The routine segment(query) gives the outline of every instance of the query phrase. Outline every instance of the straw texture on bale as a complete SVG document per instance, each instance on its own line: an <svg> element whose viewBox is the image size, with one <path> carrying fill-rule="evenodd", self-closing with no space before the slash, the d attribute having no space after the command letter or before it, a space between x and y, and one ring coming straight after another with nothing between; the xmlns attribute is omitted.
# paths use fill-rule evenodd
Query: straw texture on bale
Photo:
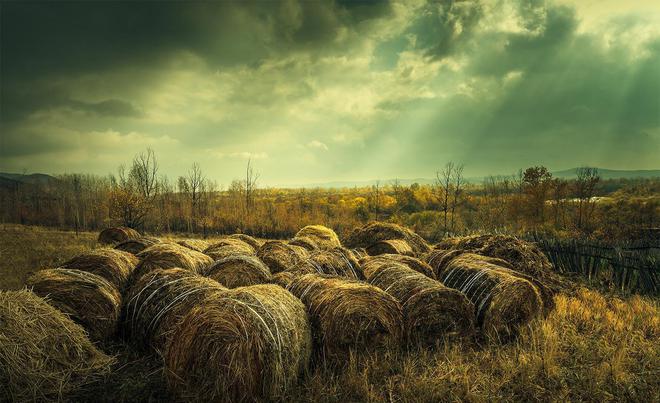
<svg viewBox="0 0 660 403"><path fill-rule="evenodd" d="M318 354L332 359L346 356L351 349L361 350L395 346L400 342L403 330L403 315L400 303L393 297L377 287L361 282L312 274L296 277L286 288L304 303L310 318L315 348Z"/></svg>
<svg viewBox="0 0 660 403"><path fill-rule="evenodd" d="M209 256L214 260L220 260L224 258L236 255L254 255L256 252L254 248L249 244L242 240L233 238L226 238L214 243L204 250L204 253Z"/></svg>
<svg viewBox="0 0 660 403"><path fill-rule="evenodd" d="M144 236L134 239L129 239L125 241L119 243L114 247L115 249L131 253L136 255L145 249L153 245L162 242L157 238Z"/></svg>
<svg viewBox="0 0 660 403"><path fill-rule="evenodd" d="M70 269L74 269L89 272L103 277L121 291L138 263L138 259L133 254L119 250L113 249L97 249L82 254L75 257L60 266L61 268Z"/></svg>
<svg viewBox="0 0 660 403"><path fill-rule="evenodd" d="M381 260L370 262L369 268L366 272L369 283L382 289L398 299L402 306L404 317L404 325L406 338L413 343L432 344L448 336L463 337L473 335L475 327L475 307L462 292L449 288L401 263Z"/></svg>
<svg viewBox="0 0 660 403"><path fill-rule="evenodd" d="M359 247L357 248L355 248L349 249L357 259L360 259L369 256L365 248Z"/></svg>
<svg viewBox="0 0 660 403"><path fill-rule="evenodd" d="M437 277L441 272L443 272L449 262L454 258L466 252L455 249L451 249L447 250L443 249L434 249L426 256L425 260L433 270Z"/></svg>
<svg viewBox="0 0 660 403"><path fill-rule="evenodd" d="M293 384L308 365L311 349L310 327L304 305L288 292L277 285L257 285L212 294L185 316L168 344L164 355L170 389L176 396L203 401L268 401L277 400L289 385Z"/></svg>
<svg viewBox="0 0 660 403"><path fill-rule="evenodd" d="M308 261L317 273L330 275L353 279L362 280L365 278L363 274L359 263L350 250L340 247L329 250L319 250L311 253ZM296 272L296 269L291 270Z"/></svg>
<svg viewBox="0 0 660 403"><path fill-rule="evenodd" d="M70 269L45 269L37 272L27 280L27 285L32 288L33 292L41 297L48 298L49 303L70 317L86 329L91 339L98 341L106 340L113 336L117 330L122 300L119 290L101 276L80 270Z"/></svg>
<svg viewBox="0 0 660 403"><path fill-rule="evenodd" d="M367 271L374 269L385 263L394 261L405 265L411 269L416 271L432 279L436 279L435 273L430 265L416 258L408 256L396 254L384 254L376 256L369 256L361 258L359 262L365 275L368 276Z"/></svg>
<svg viewBox="0 0 660 403"><path fill-rule="evenodd" d="M303 237L307 237L312 239L320 249L332 249L341 246L341 243L336 233L330 228L320 225L308 225L299 230L293 238Z"/></svg>
<svg viewBox="0 0 660 403"><path fill-rule="evenodd" d="M519 328L525 325L535 317L542 312L543 302L536 287L531 282L516 276L509 270L486 262L474 260L464 254L453 258L439 275L439 280L447 286L463 292L476 307L476 322L486 336L495 339L506 340L516 335Z"/></svg>
<svg viewBox="0 0 660 403"><path fill-rule="evenodd" d="M345 245L350 248L355 248L359 247L366 248L380 241L399 239L406 240L416 254L426 253L430 251L430 247L422 237L410 230L396 224L380 222L370 222L362 227L355 229L348 237L345 242Z"/></svg>
<svg viewBox="0 0 660 403"><path fill-rule="evenodd" d="M228 236L229 239L235 239L240 240L250 245L255 251L259 249L259 248L263 243L263 241L261 241L249 235L245 234L233 234Z"/></svg>
<svg viewBox="0 0 660 403"><path fill-rule="evenodd" d="M43 299L25 289L20 291L0 291L0 401L60 401L66 399L67 395L109 372L114 360L97 349L90 341L82 328L68 317L50 305Z"/></svg>
<svg viewBox="0 0 660 403"><path fill-rule="evenodd" d="M385 240L379 241L373 244L366 248L368 254L373 256L377 255L388 254L397 254L409 256L414 256L415 253L412 247L406 240L400 239L394 239L390 240Z"/></svg>
<svg viewBox="0 0 660 403"><path fill-rule="evenodd" d="M153 270L158 269L179 268L186 269L194 273L198 273L213 263L213 259L206 254L189 249L177 244L171 243L158 243L140 252L137 257L141 260L134 271L131 282L136 282L139 278Z"/></svg>
<svg viewBox="0 0 660 403"><path fill-rule="evenodd" d="M234 288L253 285L271 283L272 277L269 269L260 259L255 256L247 255L234 255L215 262L205 270L203 274L212 279L229 288Z"/></svg>
<svg viewBox="0 0 660 403"><path fill-rule="evenodd" d="M135 230L131 228L125 227L113 227L111 228L107 228L103 230L99 233L98 242L102 244L116 244L125 241L129 239L136 239L140 237L140 234Z"/></svg>
<svg viewBox="0 0 660 403"><path fill-rule="evenodd" d="M280 272L302 267L307 266L306 271L314 271L307 261L309 256L309 252L305 248L277 240L265 242L257 252L257 256L269 267L271 273L275 274Z"/></svg>
<svg viewBox="0 0 660 403"><path fill-rule="evenodd" d="M271 282L285 288L294 280L303 275L307 273L292 272L288 271L283 271L276 274L272 275Z"/></svg>
<svg viewBox="0 0 660 403"><path fill-rule="evenodd" d="M304 236L299 236L301 237L296 237L291 239L288 243L292 245L300 246L311 252L320 249L318 245L314 239L310 237Z"/></svg>
<svg viewBox="0 0 660 403"><path fill-rule="evenodd" d="M209 242L204 240L198 239L183 239L185 240L180 240L176 242L178 244L187 248L198 252L202 252L207 248L209 247Z"/></svg>
<svg viewBox="0 0 660 403"><path fill-rule="evenodd" d="M135 284L129 290L126 296L122 314L122 326L125 338L137 346L146 349L151 349L161 352L175 327L184 315L197 305L212 292L225 291L224 287L215 281L183 269L173 268L171 269L156 269L145 275Z"/></svg>

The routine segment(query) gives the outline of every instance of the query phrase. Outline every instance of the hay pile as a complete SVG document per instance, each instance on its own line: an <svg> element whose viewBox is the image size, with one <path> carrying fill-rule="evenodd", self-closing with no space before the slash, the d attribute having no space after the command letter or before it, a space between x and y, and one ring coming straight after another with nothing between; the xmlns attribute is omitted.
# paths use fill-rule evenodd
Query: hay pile
<svg viewBox="0 0 660 403"><path fill-rule="evenodd" d="M463 337L473 335L475 326L474 322L475 308L462 292L449 288L401 263L381 260L382 261L372 261L366 271L369 283L384 290L399 300L402 306L404 315L404 325L406 338L412 343L433 344L447 336Z"/></svg>
<svg viewBox="0 0 660 403"><path fill-rule="evenodd" d="M80 324L86 329L93 340L100 341L109 339L116 333L121 306L121 295L115 286L99 275L75 269L49 269L39 271L27 279L27 285L32 288L35 294L48 299L49 303L64 313L69 315L76 322Z"/></svg>
<svg viewBox="0 0 660 403"><path fill-rule="evenodd" d="M331 250L318 250L311 253L308 262L314 269L317 273L330 275L352 279L361 280L365 279L358 261L349 249L338 247ZM300 267L289 270L292 271L300 271ZM304 266L304 267L306 271L308 266Z"/></svg>
<svg viewBox="0 0 660 403"><path fill-rule="evenodd" d="M226 290L216 281L203 277L184 269L174 268L170 269L156 269L141 277L127 292L122 313L122 327L125 338L137 346L142 348L162 351L171 333L180 319L203 300L211 293Z"/></svg>
<svg viewBox="0 0 660 403"><path fill-rule="evenodd" d="M271 282L285 288L293 281L306 273L283 271L276 274L272 275Z"/></svg>
<svg viewBox="0 0 660 403"><path fill-rule="evenodd" d="M543 302L537 288L530 282L513 274L512 271L493 264L471 258L468 254L463 254L452 259L438 277L441 282L447 286L458 290L464 293L476 307L476 323L487 337L495 339L506 340L516 335L519 327L524 326L541 312L543 307Z"/></svg>
<svg viewBox="0 0 660 403"><path fill-rule="evenodd" d="M194 273L198 273L213 263L213 259L206 254L189 249L177 244L171 243L158 243L140 252L137 257L141 260L134 271L131 282L136 282L139 278L153 270L158 269L179 268L186 269Z"/></svg>
<svg viewBox="0 0 660 403"><path fill-rule="evenodd" d="M416 258L408 256L396 254L381 254L383 255L362 257L359 262L364 272L370 271L384 263L394 261L403 264L416 271L432 279L436 279L435 273L430 265Z"/></svg>
<svg viewBox="0 0 660 403"><path fill-rule="evenodd" d="M294 245L302 247L311 252L315 251L320 249L318 245L314 239L310 237L304 236L299 236L301 237L296 237L292 239L288 242L290 245Z"/></svg>
<svg viewBox="0 0 660 403"><path fill-rule="evenodd" d="M136 239L140 237L140 234L135 230L131 228L125 227L113 227L111 228L107 228L103 230L99 233L98 242L101 244L116 244L125 241L129 239Z"/></svg>
<svg viewBox="0 0 660 403"><path fill-rule="evenodd" d="M379 241L371 245L366 248L368 254L373 256L377 255L386 254L398 254L408 256L415 256L416 254L412 247L406 240L400 239L394 239L390 240L385 240Z"/></svg>
<svg viewBox="0 0 660 403"><path fill-rule="evenodd" d="M311 274L296 277L288 284L287 289L305 304L312 326L315 349L320 355L331 359L344 357L352 349L361 350L396 346L400 341L402 335L403 315L400 303L393 297L377 287L361 282Z"/></svg>
<svg viewBox="0 0 660 403"><path fill-rule="evenodd" d="M244 255L234 255L215 262L210 266L204 270L203 274L212 279L229 288L234 288L269 283L273 280L271 273L267 266L256 256Z"/></svg>
<svg viewBox="0 0 660 403"><path fill-rule="evenodd" d="M185 240L180 240L176 242L178 244L187 248L198 252L202 252L207 248L209 247L209 242L204 240L198 239L183 239Z"/></svg>
<svg viewBox="0 0 660 403"><path fill-rule="evenodd" d="M254 248L249 244L239 239L231 238L226 238L214 243L204 250L204 253L209 256L214 260L219 260L236 255L254 255L256 252Z"/></svg>
<svg viewBox="0 0 660 403"><path fill-rule="evenodd" d="M79 255L64 263L59 267L67 269L74 269L89 272L103 277L121 291L124 287L129 277L138 263L138 259L134 255L127 252L113 249L96 249Z"/></svg>
<svg viewBox="0 0 660 403"><path fill-rule="evenodd" d="M0 292L0 401L60 401L65 399L66 395L82 387L86 384L109 372L114 360L97 349L89 340L83 329L69 318L54 308L41 298L26 290Z"/></svg>
<svg viewBox="0 0 660 403"><path fill-rule="evenodd" d="M296 381L299 375L307 366L311 349L310 327L304 307L300 301L282 288L275 285L257 285L212 294L185 316L168 344L164 355L170 389L175 395L185 399L208 401L276 401L285 389Z"/></svg>
<svg viewBox="0 0 660 403"><path fill-rule="evenodd" d="M131 253L136 255L145 249L153 245L162 242L157 238L144 236L134 239L129 239L125 241L119 243L113 248L120 250Z"/></svg>
<svg viewBox="0 0 660 403"><path fill-rule="evenodd" d="M263 243L263 242L249 235L245 234L233 234L228 236L229 239L235 239L240 240L250 245L255 251L259 249Z"/></svg>
<svg viewBox="0 0 660 403"><path fill-rule="evenodd" d="M269 268L271 273L276 274L282 271L292 270L295 268L298 270L313 271L314 269L310 267L300 269L305 266L309 266L308 260L309 252L302 247L289 244L285 242L276 240L266 242L257 250L257 255Z"/></svg>
<svg viewBox="0 0 660 403"><path fill-rule="evenodd" d="M294 237L294 239L302 237L311 238L319 249L332 249L341 246L341 243L336 233L331 229L321 225L308 225L299 230Z"/></svg>
<svg viewBox="0 0 660 403"><path fill-rule="evenodd" d="M359 247L366 248L380 241L399 239L404 240L409 244L415 254L421 254L426 253L431 249L424 239L412 231L408 229L392 223L376 222L370 222L362 227L354 230L345 241L345 245L351 248L355 248Z"/></svg>

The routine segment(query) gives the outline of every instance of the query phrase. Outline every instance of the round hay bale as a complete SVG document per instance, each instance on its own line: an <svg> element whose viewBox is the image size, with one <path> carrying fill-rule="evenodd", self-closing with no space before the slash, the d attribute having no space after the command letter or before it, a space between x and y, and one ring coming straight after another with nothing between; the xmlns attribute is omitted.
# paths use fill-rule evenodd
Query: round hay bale
<svg viewBox="0 0 660 403"><path fill-rule="evenodd" d="M283 271L271 276L271 282L285 288L294 280L304 274L301 273L285 271Z"/></svg>
<svg viewBox="0 0 660 403"><path fill-rule="evenodd" d="M312 326L315 349L320 355L331 359L345 357L351 349L364 350L395 346L399 344L402 336L403 316L401 305L395 298L378 288L365 283L347 279L333 278L312 274L306 274L293 279L286 288L305 304Z"/></svg>
<svg viewBox="0 0 660 403"><path fill-rule="evenodd" d="M117 330L121 306L121 294L112 284L99 275L75 269L45 269L37 272L27 280L27 284L36 294L47 299L53 306L69 316L86 329L93 340L100 341L106 340L113 336Z"/></svg>
<svg viewBox="0 0 660 403"><path fill-rule="evenodd" d="M204 240L198 239L185 239L175 242L178 244L187 248L198 252L202 252L207 248L209 247L209 242Z"/></svg>
<svg viewBox="0 0 660 403"><path fill-rule="evenodd" d="M288 243L292 245L300 246L311 252L315 251L320 249L318 245L314 239L310 237L306 236L302 236L300 237L296 237L291 239Z"/></svg>
<svg viewBox="0 0 660 403"><path fill-rule="evenodd" d="M251 245L239 239L231 238L226 238L214 243L204 250L204 253L209 256L214 260L218 260L237 255L255 255L256 251Z"/></svg>
<svg viewBox="0 0 660 403"><path fill-rule="evenodd" d="M131 253L136 255L145 249L153 245L162 242L157 238L144 236L134 239L129 239L125 241L119 243L114 247L115 249Z"/></svg>
<svg viewBox="0 0 660 403"><path fill-rule="evenodd" d="M177 244L171 243L158 243L144 250L137 255L140 261L133 273L131 282L136 282L139 278L153 270L158 269L179 268L186 269L194 273L198 273L213 263L213 259L206 254L189 249Z"/></svg>
<svg viewBox="0 0 660 403"><path fill-rule="evenodd" d="M97 249L79 255L64 263L59 267L67 269L74 269L88 272L99 275L107 280L119 290L122 291L129 277L138 263L138 258L130 253L114 249Z"/></svg>
<svg viewBox="0 0 660 403"><path fill-rule="evenodd" d="M351 252L356 258L356 259L360 259L369 256L365 248L357 247L359 248L355 248L349 249Z"/></svg>
<svg viewBox="0 0 660 403"><path fill-rule="evenodd" d="M362 280L365 278L361 268L359 262L349 250L342 247L338 247L331 250L318 250L311 253L308 262L315 270L318 274L324 274L342 277L351 279ZM299 267L291 271L300 271Z"/></svg>
<svg viewBox="0 0 660 403"><path fill-rule="evenodd" d="M412 247L406 240L400 239L393 239L391 240L385 240L379 241L373 244L366 248L368 255L374 256L384 254L397 254L409 256L414 256L415 253Z"/></svg>
<svg viewBox="0 0 660 403"><path fill-rule="evenodd" d="M276 274L280 272L308 265L307 260L309 256L309 252L305 249L299 246L291 245L279 240L266 241L257 252L257 256L269 267L271 273Z"/></svg>
<svg viewBox="0 0 660 403"><path fill-rule="evenodd" d="M449 237L443 239L435 245L434 244L433 249L440 249L447 250L452 248L457 245L461 238L459 237Z"/></svg>
<svg viewBox="0 0 660 403"><path fill-rule="evenodd" d="M198 275L188 270L177 268L171 269L156 269L144 275L128 290L122 312L122 327L125 338L137 346L146 349L152 349L158 352L162 351L175 326L182 317L211 293L227 290L216 281Z"/></svg>
<svg viewBox="0 0 660 403"><path fill-rule="evenodd" d="M396 224L380 222L370 222L362 227L354 230L345 241L345 245L350 248L355 248L359 247L366 248L380 241L399 239L406 240L416 254L426 253L430 251L430 247L422 237L410 230Z"/></svg>
<svg viewBox="0 0 660 403"><path fill-rule="evenodd" d="M136 239L140 237L140 234L135 230L131 228L127 227L113 227L111 228L107 228L103 230L99 233L98 242L101 244L116 244L125 241L129 239Z"/></svg>
<svg viewBox="0 0 660 403"><path fill-rule="evenodd" d="M64 401L68 394L81 388L109 372L115 360L97 349L88 338L83 328L35 294L26 290L0 292L0 401Z"/></svg>
<svg viewBox="0 0 660 403"><path fill-rule="evenodd" d="M263 243L263 241L261 241L249 235L245 234L233 234L228 236L229 239L235 239L240 240L250 245L255 251L259 249Z"/></svg>
<svg viewBox="0 0 660 403"><path fill-rule="evenodd" d="M436 276L439 276L439 273L443 272L449 262L455 257L460 255L464 253L463 251L454 249L447 250L439 249L434 249L427 255L425 259L427 263L431 266Z"/></svg>
<svg viewBox="0 0 660 403"><path fill-rule="evenodd" d="M293 238L306 237L313 239L317 246L321 249L331 249L342 246L338 236L332 229L321 225L308 225L299 230Z"/></svg>
<svg viewBox="0 0 660 403"><path fill-rule="evenodd" d="M245 255L235 255L217 261L204 270L203 274L212 279L229 288L234 288L253 285L271 283L272 277L269 269L260 259L255 256Z"/></svg>
<svg viewBox="0 0 660 403"><path fill-rule="evenodd" d="M428 277L410 268L404 264L393 261L381 260L370 262L370 268L367 272L369 283L384 290L399 300L403 308L405 336L409 342L431 345L446 337L464 337L473 335L475 327L474 321L475 307L463 293L445 286L439 282Z"/></svg>
<svg viewBox="0 0 660 403"><path fill-rule="evenodd" d="M306 369L310 357L311 345L310 327L303 304L288 292L277 285L258 285L213 293L185 316L171 338L164 355L170 389L174 395L187 399L192 398L204 401L273 401L281 397L286 388L296 382L300 373Z"/></svg>
<svg viewBox="0 0 660 403"><path fill-rule="evenodd" d="M405 265L411 269L416 271L432 279L436 279L436 276L431 266L424 262L416 258L408 256L396 254L384 254L376 256L369 256L361 258L359 262L363 270L364 274L368 277L367 271L371 271L384 263L394 261Z"/></svg>
<svg viewBox="0 0 660 403"><path fill-rule="evenodd" d="M535 317L542 312L543 302L536 287L527 280L513 275L511 271L486 262L473 260L468 256L462 255L453 258L439 275L439 280L448 287L454 288L464 293L476 307L476 323L488 338L506 341L517 334L518 328L525 325Z"/></svg>

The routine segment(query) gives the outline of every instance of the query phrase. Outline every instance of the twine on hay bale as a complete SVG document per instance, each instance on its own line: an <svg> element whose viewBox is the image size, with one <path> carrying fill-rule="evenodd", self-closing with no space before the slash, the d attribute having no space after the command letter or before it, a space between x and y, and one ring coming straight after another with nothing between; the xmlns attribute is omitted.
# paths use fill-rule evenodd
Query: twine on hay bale
<svg viewBox="0 0 660 403"><path fill-rule="evenodd" d="M291 239L288 243L292 245L300 246L311 252L315 251L320 249L318 245L314 239L310 237L305 236L296 237Z"/></svg>
<svg viewBox="0 0 660 403"><path fill-rule="evenodd" d="M273 280L269 269L260 259L255 256L245 255L234 255L215 262L210 266L204 270L203 274L212 279L229 288L233 288L269 283Z"/></svg>
<svg viewBox="0 0 660 403"><path fill-rule="evenodd" d="M227 238L240 240L250 245L255 251L259 249L263 243L263 241L261 241L249 235L245 234L233 234L228 236L229 237Z"/></svg>
<svg viewBox="0 0 660 403"><path fill-rule="evenodd" d="M131 282L136 282L139 278L153 270L157 269L180 268L188 270L194 273L199 273L213 262L212 258L203 253L195 251L173 243L158 243L144 250L137 255L140 261L133 273Z"/></svg>
<svg viewBox="0 0 660 403"><path fill-rule="evenodd" d="M91 339L101 341L111 338L117 331L122 300L119 290L108 281L99 275L75 269L45 269L37 272L27 280L27 284L35 294L48 299L49 303L70 317L86 329Z"/></svg>
<svg viewBox="0 0 660 403"><path fill-rule="evenodd" d="M373 244L366 248L368 254L372 256L380 255L385 254L397 254L409 256L415 256L415 253L412 247L406 240L400 239L394 239L390 240L385 240L379 241Z"/></svg>
<svg viewBox="0 0 660 403"><path fill-rule="evenodd" d="M98 238L98 242L102 244L116 244L125 241L129 239L136 239L140 237L140 234L135 230L131 228L127 227L113 227L111 228L106 228L100 232Z"/></svg>
<svg viewBox="0 0 660 403"><path fill-rule="evenodd" d="M376 256L370 256L362 257L359 262L366 277L368 277L367 272L373 270L370 268L376 268L385 263L394 261L405 265L411 269L416 271L432 279L436 279L435 273L432 267L426 263L416 258L408 256L396 254L383 254Z"/></svg>
<svg viewBox="0 0 660 403"><path fill-rule="evenodd" d="M382 241L398 239L405 240L411 247L415 254L422 254L430 251L430 247L423 238L409 229L392 223L376 222L370 222L362 227L354 229L345 241L345 245L350 248L355 248L359 247L366 248L378 242Z"/></svg>
<svg viewBox="0 0 660 403"><path fill-rule="evenodd" d="M242 240L234 238L225 238L216 242L204 250L204 253L209 256L214 260L220 260L224 258L236 255L254 255L256 252L254 248L249 244Z"/></svg>
<svg viewBox="0 0 660 403"><path fill-rule="evenodd" d="M309 264L291 269L288 271L299 271L310 272L309 267L313 268L316 273L336 276L351 279L364 280L365 278L359 263L351 251L342 247L337 247L330 250L318 250L311 253L307 261Z"/></svg>
<svg viewBox="0 0 660 403"><path fill-rule="evenodd" d="M246 401L277 400L307 367L311 350L311 340L310 327L304 305L288 292L277 285L258 285L221 292L214 292L186 315L178 326L164 353L168 383L171 391L177 396L205 401Z"/></svg>
<svg viewBox="0 0 660 403"><path fill-rule="evenodd" d="M269 267L271 273L276 274L282 271L286 271L306 265L308 265L307 260L309 256L309 252L302 247L289 244L283 241L275 240L265 242L257 252L257 256Z"/></svg>
<svg viewBox="0 0 660 403"><path fill-rule="evenodd" d="M83 328L35 294L26 290L19 291L0 291L0 401L64 401L68 394L107 374L115 360L98 350L88 338Z"/></svg>
<svg viewBox="0 0 660 403"><path fill-rule="evenodd" d="M319 355L332 359L346 357L350 350L365 350L397 346L400 342L402 334L403 316L401 305L396 299L377 287L361 282L312 274L306 274L295 278L288 284L287 289L304 303L310 318L315 349Z"/></svg>
<svg viewBox="0 0 660 403"><path fill-rule="evenodd" d="M491 339L497 339L505 341L517 335L519 328L525 325L542 312L543 308L543 301L536 287L530 282L516 275L510 270L482 261L473 259L469 256L461 255L451 260L439 275L439 280L447 286L462 291L475 306L476 310L476 322L486 336Z"/></svg>
<svg viewBox="0 0 660 403"><path fill-rule="evenodd" d="M59 267L67 269L74 269L89 272L103 277L121 291L138 263L138 259L133 254L119 250L113 249L95 249L77 256L64 263Z"/></svg>
<svg viewBox="0 0 660 403"><path fill-rule="evenodd" d="M338 236L332 229L321 225L308 225L299 230L293 238L307 237L312 239L319 249L331 249L342 246Z"/></svg>
<svg viewBox="0 0 660 403"><path fill-rule="evenodd" d="M403 309L405 334L408 342L431 345L447 337L468 337L474 334L475 326L474 322L475 308L463 293L445 286L441 283L418 272L401 263L381 260L382 261L372 261L365 273L369 283L384 290L399 300Z"/></svg>
<svg viewBox="0 0 660 403"><path fill-rule="evenodd" d="M114 247L115 249L131 253L136 255L145 249L153 245L161 242L158 238L144 236L134 239L129 239L125 241L119 243Z"/></svg>
<svg viewBox="0 0 660 403"><path fill-rule="evenodd" d="M198 252L202 252L207 248L209 247L209 242L204 240L198 239L182 239L184 240L180 240L176 241L176 243L187 248Z"/></svg>
<svg viewBox="0 0 660 403"><path fill-rule="evenodd" d="M224 287L215 281L183 269L174 268L170 269L155 269L144 276L128 290L122 312L122 326L124 337L135 345L147 350L162 351L175 326L185 314L200 303L207 296L212 292L225 291Z"/></svg>

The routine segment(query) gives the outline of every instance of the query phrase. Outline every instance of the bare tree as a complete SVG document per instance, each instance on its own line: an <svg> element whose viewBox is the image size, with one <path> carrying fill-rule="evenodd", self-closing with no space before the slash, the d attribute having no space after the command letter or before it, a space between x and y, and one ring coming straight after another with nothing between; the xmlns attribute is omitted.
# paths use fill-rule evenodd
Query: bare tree
<svg viewBox="0 0 660 403"><path fill-rule="evenodd" d="M591 215L595 206L595 203L593 199L596 187L600 180L597 168L585 167L581 167L576 170L577 178L574 183L575 193L578 199L578 205L576 221L577 228L581 230L588 228Z"/></svg>
<svg viewBox="0 0 660 403"><path fill-rule="evenodd" d="M372 186L369 198L371 202L371 208L374 212L376 221L378 221L380 216L380 207L382 203L381 198L380 180L377 180L374 186Z"/></svg>
<svg viewBox="0 0 660 403"><path fill-rule="evenodd" d="M245 185L244 189L245 195L245 205L246 211L249 215L249 210L253 207L255 194L256 192L257 182L259 177L259 173L254 173L253 168L251 164L251 159L248 159L246 168Z"/></svg>
<svg viewBox="0 0 660 403"><path fill-rule="evenodd" d="M193 163L191 170L189 171L186 179L189 191L191 210L191 220L193 231L195 231L200 212L200 200L204 191L205 179L202 173L201 169L197 163Z"/></svg>
<svg viewBox="0 0 660 403"><path fill-rule="evenodd" d="M451 211L451 227L452 233L455 229L455 215L456 209L459 204L461 195L463 190L464 180L463 176L464 164L459 164L454 167L452 176L453 188L452 192Z"/></svg>
<svg viewBox="0 0 660 403"><path fill-rule="evenodd" d="M454 163L450 161L445 166L443 170L436 172L436 179L435 184L436 192L436 196L440 202L442 211L444 216L444 224L443 226L445 234L448 229L448 215L450 208L450 199L452 192L452 180L455 168Z"/></svg>

